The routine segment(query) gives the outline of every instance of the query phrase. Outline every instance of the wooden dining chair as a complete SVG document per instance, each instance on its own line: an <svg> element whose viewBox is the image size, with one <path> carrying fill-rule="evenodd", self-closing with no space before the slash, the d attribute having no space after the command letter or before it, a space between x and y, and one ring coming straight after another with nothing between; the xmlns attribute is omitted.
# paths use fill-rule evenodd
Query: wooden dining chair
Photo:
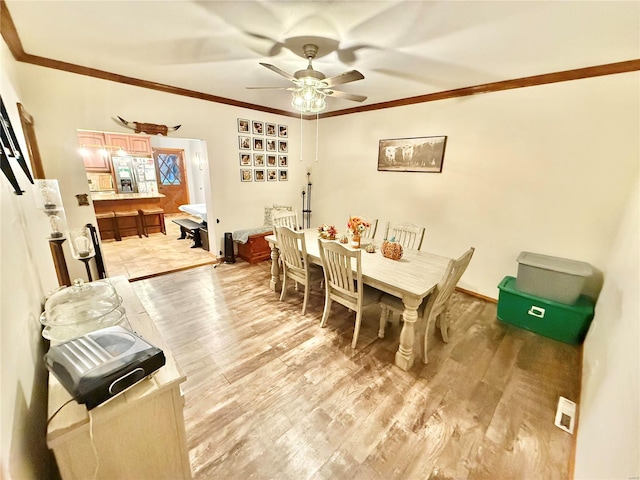
<svg viewBox="0 0 640 480"><path fill-rule="evenodd" d="M427 354L429 325L436 319L439 323L440 330L444 343L448 342L448 325L447 314L450 297L458 282L468 266L475 249L472 247L458 258L450 260L444 275L430 296L425 298L418 310L418 317L422 322L424 326L423 359L424 364L428 362ZM384 294L380 300L381 313L378 337L384 338L384 332L390 313L394 312L401 316L404 310L404 305L401 299L392 295ZM429 316L425 320L424 315L429 309Z"/></svg>
<svg viewBox="0 0 640 480"><path fill-rule="evenodd" d="M409 223L395 223L387 221L383 240L392 240L401 244L403 248L407 249L418 250L421 248L425 232L425 227L418 227Z"/></svg>
<svg viewBox="0 0 640 480"><path fill-rule="evenodd" d="M276 227L281 226L286 226L290 228L295 231L299 229L297 214L297 210L282 210L280 211L274 211L272 215L272 223L275 233Z"/></svg>
<svg viewBox="0 0 640 480"><path fill-rule="evenodd" d="M326 326L332 303L334 301L356 312L354 331L351 347L355 349L358 339L364 306L378 302L382 294L381 292L364 284L362 280L361 257L361 249L350 249L337 242L318 239L320 255L324 271L325 285L325 306L320 327Z"/></svg>
<svg viewBox="0 0 640 480"><path fill-rule="evenodd" d="M276 235L283 267L283 283L280 298L282 302L286 293L288 284L287 279L291 279L295 282L304 286L304 293L303 300L302 315L306 315L306 309L311 285L317 282L319 285L323 278L323 273L322 268L309 262L307 252L304 232L296 232L288 226L278 226L276 229Z"/></svg>

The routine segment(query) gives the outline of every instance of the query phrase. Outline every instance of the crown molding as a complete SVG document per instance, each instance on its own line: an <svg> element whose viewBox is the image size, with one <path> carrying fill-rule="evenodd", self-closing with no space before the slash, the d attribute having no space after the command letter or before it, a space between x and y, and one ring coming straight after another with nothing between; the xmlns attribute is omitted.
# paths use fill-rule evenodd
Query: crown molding
<svg viewBox="0 0 640 480"><path fill-rule="evenodd" d="M632 72L640 70L640 59L626 61L589 67L502 81L440 92L390 101L322 114L318 117L324 118L367 111L371 111L428 102L502 91L511 89L522 88L609 75Z"/></svg>

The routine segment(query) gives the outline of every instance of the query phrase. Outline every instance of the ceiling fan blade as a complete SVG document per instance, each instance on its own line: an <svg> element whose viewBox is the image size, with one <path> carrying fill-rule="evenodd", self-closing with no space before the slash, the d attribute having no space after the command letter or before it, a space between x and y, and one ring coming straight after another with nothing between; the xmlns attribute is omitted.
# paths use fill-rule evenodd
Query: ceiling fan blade
<svg viewBox="0 0 640 480"><path fill-rule="evenodd" d="M365 78L359 71L353 70L335 76L324 79L322 83L326 83L328 87L330 87L355 81L364 79Z"/></svg>
<svg viewBox="0 0 640 480"><path fill-rule="evenodd" d="M293 82L296 82L297 80L295 77L288 73L282 70L281 69L270 64L260 62L260 64L269 69Z"/></svg>
<svg viewBox="0 0 640 480"><path fill-rule="evenodd" d="M321 91L328 96L334 96L332 97L342 98L359 102L361 102L367 99L366 96L354 94L346 92L334 90L325 90Z"/></svg>

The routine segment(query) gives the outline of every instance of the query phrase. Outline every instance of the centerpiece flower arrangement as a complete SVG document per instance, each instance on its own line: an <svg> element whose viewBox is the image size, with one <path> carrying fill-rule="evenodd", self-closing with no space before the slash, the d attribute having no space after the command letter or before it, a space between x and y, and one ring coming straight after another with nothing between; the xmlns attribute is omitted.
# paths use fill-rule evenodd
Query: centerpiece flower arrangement
<svg viewBox="0 0 640 480"><path fill-rule="evenodd" d="M347 224L347 229L351 232L352 236L351 246L355 248L359 248L360 246L361 235L365 232L365 230L371 226L370 223L360 217L356 216L350 216L349 220Z"/></svg>
<svg viewBox="0 0 640 480"><path fill-rule="evenodd" d="M334 240L336 239L337 231L336 227L332 225L323 224L318 227L319 237L325 239Z"/></svg>

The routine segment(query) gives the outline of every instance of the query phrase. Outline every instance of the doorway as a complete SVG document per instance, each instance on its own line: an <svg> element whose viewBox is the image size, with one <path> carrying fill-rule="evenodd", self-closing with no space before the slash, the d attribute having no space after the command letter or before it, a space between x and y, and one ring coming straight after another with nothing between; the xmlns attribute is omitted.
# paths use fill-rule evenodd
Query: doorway
<svg viewBox="0 0 640 480"><path fill-rule="evenodd" d="M192 242L187 239L178 240L181 235L179 228L172 220L191 216L187 213L179 210L178 206L193 203L205 203L209 200L204 193L209 191L208 160L206 144L203 140L155 136L149 138L150 147L146 156L151 163L144 165L154 172L154 187L147 190L148 195L157 192L164 194L165 204L155 204L162 207L166 214L165 219L167 234L155 233L141 237L135 236L123 237L122 242L114 239L101 240L101 249L109 276L125 275L131 282L137 280L197 266L217 263L218 259L215 253L199 248L191 248ZM109 179L108 185L113 193L113 179L109 161L104 171L104 177ZM200 222L199 218L192 217L194 221Z"/></svg>
<svg viewBox="0 0 640 480"><path fill-rule="evenodd" d="M166 214L180 213L179 206L189 204L189 194L187 172L184 160L184 150L180 149L160 148L153 148L153 154L158 182L158 192L166 196L160 200L160 207L163 208Z"/></svg>

